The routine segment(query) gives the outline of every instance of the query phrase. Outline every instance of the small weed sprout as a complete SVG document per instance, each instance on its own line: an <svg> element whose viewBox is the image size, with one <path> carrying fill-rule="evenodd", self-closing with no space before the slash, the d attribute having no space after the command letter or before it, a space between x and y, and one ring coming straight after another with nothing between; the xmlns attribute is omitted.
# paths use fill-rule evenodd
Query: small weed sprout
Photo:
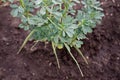
<svg viewBox="0 0 120 80"><path fill-rule="evenodd" d="M100 6L100 2L96 0L18 0L19 4L12 3L15 1L13 0L9 0L11 3L11 5L10 5L12 9L11 13L13 16L14 17L18 17L21 19L21 23L19 26L19 27L25 29L23 30L27 30L31 31L29 35L27 36L19 50L18 53L19 54L22 49L30 38L34 39L37 42L41 41L42 42L51 42L53 50L53 52L55 55L57 61L58 67L59 69L60 67L59 61L57 55L56 48L61 49L65 47L72 58L75 62L80 71L82 76L84 76L82 71L77 61L73 55L70 48L72 47L75 48L78 53L83 57L84 61L88 64L87 60L86 59L79 49L83 43L83 41L82 40L86 38L86 34L92 32L92 27L93 29L96 25L96 24L100 23L101 20L104 15L102 12L103 10ZM81 4L81 9L76 10L72 7L76 5L76 3Z"/></svg>

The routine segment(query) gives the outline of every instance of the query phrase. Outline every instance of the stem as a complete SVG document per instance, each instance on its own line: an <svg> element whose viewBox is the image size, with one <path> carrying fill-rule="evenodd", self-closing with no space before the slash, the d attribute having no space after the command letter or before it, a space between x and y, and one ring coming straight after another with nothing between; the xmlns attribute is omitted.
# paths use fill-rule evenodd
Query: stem
<svg viewBox="0 0 120 80"><path fill-rule="evenodd" d="M66 17L67 15L67 13L69 9L69 4L72 2L69 0L67 4L65 0L63 0L64 4L64 8L66 8L64 10L63 17Z"/></svg>
<svg viewBox="0 0 120 80"><path fill-rule="evenodd" d="M51 6L51 10L53 11L53 7L55 6ZM52 13L50 13L50 19L52 17Z"/></svg>
<svg viewBox="0 0 120 80"><path fill-rule="evenodd" d="M77 61L71 52L69 46L68 45L64 43L64 44L70 55L72 57L76 64L83 78L83 76L84 76L79 64L78 63Z"/></svg>
<svg viewBox="0 0 120 80"><path fill-rule="evenodd" d="M20 4L24 9L25 7L24 0L20 0Z"/></svg>
<svg viewBox="0 0 120 80"><path fill-rule="evenodd" d="M30 50L31 50L36 46L39 41L38 39L37 42L36 40L33 46L32 46Z"/></svg>
<svg viewBox="0 0 120 80"><path fill-rule="evenodd" d="M53 42L52 43L52 47L55 55L57 62L59 70L60 68L60 64L58 58L56 51L56 48Z"/></svg>
<svg viewBox="0 0 120 80"><path fill-rule="evenodd" d="M62 29L57 26L49 17L46 18L57 28L62 31Z"/></svg>
<svg viewBox="0 0 120 80"><path fill-rule="evenodd" d="M88 61L87 60L79 49L79 47L78 49L75 45L74 47L82 57L87 65L88 63Z"/></svg>
<svg viewBox="0 0 120 80"><path fill-rule="evenodd" d="M28 41L29 39L35 31L34 29L26 38L23 43L19 50L18 50L17 54L19 54Z"/></svg>

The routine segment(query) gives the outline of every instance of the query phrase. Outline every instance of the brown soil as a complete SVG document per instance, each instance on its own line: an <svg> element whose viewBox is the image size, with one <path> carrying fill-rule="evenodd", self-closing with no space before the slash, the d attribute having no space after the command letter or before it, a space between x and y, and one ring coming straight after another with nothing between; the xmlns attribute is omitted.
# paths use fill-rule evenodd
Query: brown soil
<svg viewBox="0 0 120 80"><path fill-rule="evenodd" d="M29 41L27 45L22 51L19 55L16 54L20 46L27 35L28 33L18 28L17 27L19 23L19 19L13 18L9 15L11 8L7 7L0 8L0 80L120 80L120 1L118 0L101 0L102 7L104 8L105 17L103 19L102 24L97 26L92 34L88 34L88 39L84 40L84 44L81 49L84 54L87 58L89 63L88 65L84 63L83 59L72 49L72 51L77 59L82 69L85 76L81 78L81 75L76 65L72 59L67 53L66 50L62 50L58 51L58 54L61 66L61 69L58 69L57 66L56 61L51 49L48 43L47 47L49 48L44 48L40 47L33 51L29 51L27 47L31 46L32 41ZM43 46L42 42L39 44Z"/></svg>

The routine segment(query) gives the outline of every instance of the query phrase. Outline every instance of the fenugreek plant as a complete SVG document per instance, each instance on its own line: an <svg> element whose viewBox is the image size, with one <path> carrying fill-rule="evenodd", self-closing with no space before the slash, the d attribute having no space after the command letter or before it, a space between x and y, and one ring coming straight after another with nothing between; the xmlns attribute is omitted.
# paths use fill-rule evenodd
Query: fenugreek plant
<svg viewBox="0 0 120 80"><path fill-rule="evenodd" d="M57 61L58 67L59 69L60 67L59 61L58 59L56 50L57 48L59 49L66 48L66 49L72 58L75 62L80 71L82 76L83 76L83 73L77 61L73 55L71 51L71 48L75 48L77 52L81 55L85 62L88 64L87 60L79 49L83 43L83 41L82 40L86 38L87 33L91 33L93 28L97 25L96 24L100 23L101 20L104 15L103 15L102 11L103 11L101 7L100 6L100 2L97 0L19 0L17 4L13 3L15 1L13 0L8 0L11 1L11 5L10 5L12 9L11 13L13 16L14 17L19 17L21 20L19 27L24 29L25 30L29 30L30 32L29 34L24 41L18 52L18 54L19 54L23 47L24 47L28 40L32 38L33 39L37 42L36 43L40 41L41 42L49 42L52 44L53 52L55 55ZM81 7L82 8L77 10L73 8L76 4L77 2Z"/></svg>

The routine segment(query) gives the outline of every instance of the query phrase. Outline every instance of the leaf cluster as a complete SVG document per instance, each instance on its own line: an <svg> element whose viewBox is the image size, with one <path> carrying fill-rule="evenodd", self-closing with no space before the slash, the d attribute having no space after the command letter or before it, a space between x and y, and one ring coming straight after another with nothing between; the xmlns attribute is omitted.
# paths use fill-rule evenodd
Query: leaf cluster
<svg viewBox="0 0 120 80"><path fill-rule="evenodd" d="M101 14L102 8L100 8L100 2L95 0L81 0L83 1L75 0L37 0L33 1L29 0L20 0L20 5L14 4L10 5L13 9L11 13L14 17L20 17L22 22L19 26L20 28L24 28L24 30L30 30L32 31L33 29L36 30L32 37L34 38L32 39L43 41L51 41L55 43L57 47L60 43L63 47L65 42L67 44L71 47L76 46L79 48L81 47L81 44L83 44L82 39L86 38L85 35L92 32L92 27L93 29L96 25L96 23L99 23L102 18L103 14L102 12ZM73 8L76 4L77 3L82 3L83 5L82 9L81 10L77 10L77 15L76 12ZM35 11L36 9L36 13ZM70 15L71 14L73 15ZM74 15L76 16L73 16Z"/></svg>

